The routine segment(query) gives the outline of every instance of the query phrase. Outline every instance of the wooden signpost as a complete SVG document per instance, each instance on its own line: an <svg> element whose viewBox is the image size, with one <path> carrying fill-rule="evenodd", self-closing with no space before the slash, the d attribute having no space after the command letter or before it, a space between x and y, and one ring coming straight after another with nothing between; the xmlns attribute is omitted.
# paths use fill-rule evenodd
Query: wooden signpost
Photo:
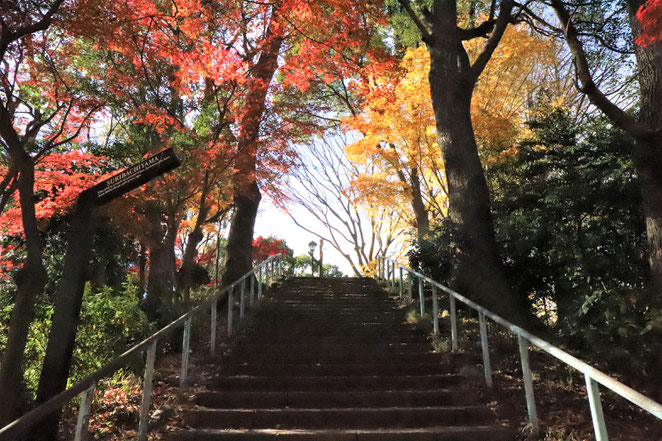
<svg viewBox="0 0 662 441"><path fill-rule="evenodd" d="M42 403L65 389L70 369L75 339L85 285L89 275L88 267L90 262L94 240L98 207L115 199L159 176L177 167L180 163L173 150L169 148L152 156L84 191L79 195L71 221L71 229L61 279L58 285L57 295L50 333L37 393L37 404ZM52 441L56 437L60 414L59 410L41 422L39 430L34 433L34 440Z"/></svg>
<svg viewBox="0 0 662 441"><path fill-rule="evenodd" d="M85 199L84 203L91 203L98 206L109 202L124 194L177 167L181 164L171 147L140 162L88 189L81 193L81 198Z"/></svg>

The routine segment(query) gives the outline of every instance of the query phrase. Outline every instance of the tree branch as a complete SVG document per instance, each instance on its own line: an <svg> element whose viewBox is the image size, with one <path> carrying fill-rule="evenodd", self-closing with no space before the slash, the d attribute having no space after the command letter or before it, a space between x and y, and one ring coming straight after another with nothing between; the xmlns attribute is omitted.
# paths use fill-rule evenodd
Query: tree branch
<svg viewBox="0 0 662 441"><path fill-rule="evenodd" d="M421 17L412 9L410 0L398 0L422 34L422 40L425 42L429 42L432 38L431 30L432 26L429 22L429 19L425 16Z"/></svg>
<svg viewBox="0 0 662 441"><path fill-rule="evenodd" d="M488 63L497 47L508 25L511 21L511 14L514 4L514 0L503 0L501 4L499 14L494 29L481 53L471 67L470 72L471 80L474 84L476 82Z"/></svg>
<svg viewBox="0 0 662 441"><path fill-rule="evenodd" d="M572 22L570 15L561 0L551 0L551 4L561 24L569 49L573 55L577 78L581 83L579 90L587 96L589 100L620 128L639 140L648 140L658 135L657 131L640 122L613 103L599 88L594 81L583 45L579 38L577 30Z"/></svg>

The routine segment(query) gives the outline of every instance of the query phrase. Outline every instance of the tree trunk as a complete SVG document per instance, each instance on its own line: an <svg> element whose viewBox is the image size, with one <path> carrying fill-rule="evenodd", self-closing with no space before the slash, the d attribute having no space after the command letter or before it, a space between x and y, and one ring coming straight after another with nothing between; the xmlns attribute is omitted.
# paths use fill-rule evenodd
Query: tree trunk
<svg viewBox="0 0 662 441"><path fill-rule="evenodd" d="M144 243L140 241L139 248L139 266L138 270L139 274L138 281L138 290L139 300L142 300L145 292L146 286L146 268L147 260L146 251L146 247Z"/></svg>
<svg viewBox="0 0 662 441"><path fill-rule="evenodd" d="M512 320L522 321L527 319L528 315L525 302L513 295L502 273L501 263L498 254L490 208L489 191L479 157L471 120L470 107L474 84L469 76L460 70L464 55L460 40L438 38L429 47L431 62L429 77L437 130L438 143L442 148L449 193L449 216L454 225L456 236L453 244L456 249L453 276L453 284L455 288ZM452 26L456 25L453 16Z"/></svg>
<svg viewBox="0 0 662 441"><path fill-rule="evenodd" d="M256 178L257 165L256 158L260 124L265 110L265 101L270 83L278 67L278 57L284 38L280 35L274 35L274 30L277 26L277 6L274 6L270 23L265 37L266 43L254 68L247 96L246 110L241 122L241 129L237 144L238 151L235 161L235 171L233 176L234 212L228 237L226 265L221 284L225 286L235 281L252 268L252 244L256 217L261 197Z"/></svg>
<svg viewBox="0 0 662 441"><path fill-rule="evenodd" d="M35 215L34 183L34 164L27 154L23 154L19 166L18 188L21 207L22 222L25 236L26 258L23 267L16 273L15 280L17 287L14 307L12 312L6 348L3 353L0 379L0 427L10 422L24 410L21 403L23 372L23 358L30 324L33 318L35 300L46 284L46 273L42 260L42 246Z"/></svg>
<svg viewBox="0 0 662 441"><path fill-rule="evenodd" d="M635 45L635 53L639 70L639 82L641 94L641 113L640 120L650 128L657 131L658 135L650 139L638 139L638 144L633 153L634 166L638 176L646 222L649 251L649 260L653 285L657 292L662 292L662 104L662 43L658 43L644 47ZM628 8L633 34L636 39L642 32L640 21L636 18L636 13L640 6L644 4L646 0L628 0Z"/></svg>
<svg viewBox="0 0 662 441"><path fill-rule="evenodd" d="M168 323L170 316L169 311L174 299L175 273L173 265L176 236L176 225L170 225L164 230L161 220L162 211L156 204L147 208L147 218L150 225L150 240L148 245L150 254L146 297L142 307L149 319L164 325Z"/></svg>
<svg viewBox="0 0 662 441"><path fill-rule="evenodd" d="M66 389L71 364L86 280L90 277L87 273L92 253L96 223L96 208L80 200L72 217L71 227L61 280L59 284L52 323L38 387L36 405L41 404ZM40 441L57 441L57 436L61 411L59 409L43 419L33 433L33 439Z"/></svg>
<svg viewBox="0 0 662 441"><path fill-rule="evenodd" d="M637 142L632 154L635 169L639 179L643 210L646 221L650 269L652 286L658 292L662 291L662 179L659 172L662 159L662 106L662 43L651 44L646 47L635 45L635 52L639 73L638 77L640 88L640 115L639 119L624 111L609 100L593 81L588 59L569 11L562 0L551 0L551 4L555 10L564 30L568 45L573 54L578 78L581 83L581 89L595 106L601 110L616 126L633 136ZM646 0L626 0L632 33L635 39L642 34L641 24L635 15Z"/></svg>
<svg viewBox="0 0 662 441"><path fill-rule="evenodd" d="M428 214L422 195L420 185L420 180L417 169L412 169L411 176L411 180L412 198L411 203L415 215L418 240L420 244L429 231L429 221Z"/></svg>
<svg viewBox="0 0 662 441"><path fill-rule="evenodd" d="M639 142L636 146L633 154L634 164L642 197L642 202L646 223L647 237L652 286L658 294L662 291L662 142L654 143L643 143Z"/></svg>
<svg viewBox="0 0 662 441"><path fill-rule="evenodd" d="M188 240L182 258L182 262L179 273L179 280L180 284L179 289L185 303L188 303L190 299L191 280L192 274L191 274L194 261L197 255L197 247L204 237L202 229L207 220L208 213L210 208L207 204L207 196L209 189L209 177L207 173L204 179L199 208L199 210L194 228L188 236Z"/></svg>

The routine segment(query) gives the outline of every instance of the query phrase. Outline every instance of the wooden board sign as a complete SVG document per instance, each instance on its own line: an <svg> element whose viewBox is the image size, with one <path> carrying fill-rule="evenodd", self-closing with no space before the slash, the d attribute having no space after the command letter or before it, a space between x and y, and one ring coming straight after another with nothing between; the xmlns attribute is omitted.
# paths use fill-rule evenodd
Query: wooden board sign
<svg viewBox="0 0 662 441"><path fill-rule="evenodd" d="M84 191L79 200L96 205L102 205L144 184L158 176L179 166L180 162L172 148L168 148L128 168Z"/></svg>

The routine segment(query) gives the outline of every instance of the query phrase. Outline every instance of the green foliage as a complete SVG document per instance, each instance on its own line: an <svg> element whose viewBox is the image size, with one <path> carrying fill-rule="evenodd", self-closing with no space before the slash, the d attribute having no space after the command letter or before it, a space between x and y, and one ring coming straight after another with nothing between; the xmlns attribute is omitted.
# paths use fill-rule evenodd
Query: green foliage
<svg viewBox="0 0 662 441"><path fill-rule="evenodd" d="M80 322L76 340L72 370L69 381L71 384L84 375L97 369L152 333L153 328L143 311L139 307L138 303L137 286L126 282L122 291L116 291L106 285L95 290L88 284L85 290Z"/></svg>
<svg viewBox="0 0 662 441"><path fill-rule="evenodd" d="M613 348L630 348L644 334L658 331L662 322L662 314L654 307L646 287L648 273L645 226L637 180L630 158L631 139L599 117L579 128L564 110L546 107L528 123L532 134L518 146L515 154L490 164L487 174L492 190L495 229L507 277L514 291L529 297L532 308L538 309L543 320L574 347L591 349L613 360L631 353L626 349L621 353ZM435 278L449 282L452 268L452 250L459 239L454 233L450 221L437 226L428 242L419 245L412 257L414 263L419 263ZM638 358L654 360L654 343L637 344Z"/></svg>
<svg viewBox="0 0 662 441"><path fill-rule="evenodd" d="M631 142L624 134L609 127L604 119L596 119L580 130L563 109L552 109L529 123L534 135L521 143L515 158L498 163L488 171L495 198L493 207L498 240L502 245L504 261L509 278L518 292L527 293L532 300L549 299L556 305L559 332L582 342L608 343L603 338L619 338L635 333L642 323L644 288L647 274L645 226L637 182L629 156Z"/></svg>
<svg viewBox="0 0 662 441"><path fill-rule="evenodd" d="M290 277L303 277L318 276L318 265L315 263L315 271L312 275L311 260L310 256L306 255L294 256L291 253L284 258L286 274ZM335 265L327 264L323 264L323 271L324 277L345 277L345 274Z"/></svg>
<svg viewBox="0 0 662 441"><path fill-rule="evenodd" d="M69 386L103 365L149 335L154 329L139 306L136 286L126 283L119 291L106 286L92 288L90 284L86 285L73 359L72 369L69 380ZM53 308L47 298L41 297L35 305L35 318L30 326L25 355L24 385L30 395L36 391L50 330ZM0 353L4 349L13 302L9 292L2 290L0 294Z"/></svg>

